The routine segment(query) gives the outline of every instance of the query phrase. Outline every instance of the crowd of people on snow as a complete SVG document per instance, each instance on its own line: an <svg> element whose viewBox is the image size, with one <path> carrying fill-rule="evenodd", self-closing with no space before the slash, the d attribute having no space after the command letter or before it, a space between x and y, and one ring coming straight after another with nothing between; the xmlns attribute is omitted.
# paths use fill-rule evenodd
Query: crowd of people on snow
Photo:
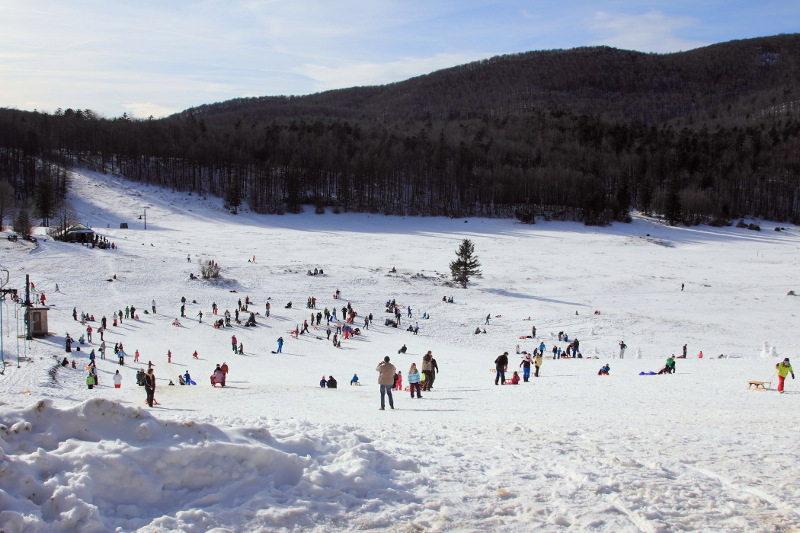
<svg viewBox="0 0 800 533"><path fill-rule="evenodd" d="M118 309L96 320L93 314L72 309L72 317L83 328L76 342L68 332L65 336L65 351L81 357L86 353L86 385L91 390L99 385L95 344L102 361L106 359L106 334L130 320L140 321L137 307L128 304L124 309ZM544 341L537 338L537 328L533 324L529 335L522 335L520 339L535 339L539 341L530 353L516 345L516 351L521 360L511 371L509 377L509 352L504 352L494 360L495 385L518 385L539 377L543 359L583 358L580 348L580 341L563 331L558 331L557 340L548 348ZM408 391L411 398L422 398L421 392L431 391L439 370L438 363L429 349L422 358L418 367L416 362L411 362L406 374L404 387L402 371L397 369L387 355L376 368L380 387L381 409L385 409L385 398L394 409L392 391ZM362 333L362 329L354 325L359 314L349 301L339 309L335 306L318 310L316 296L307 296L306 308L311 310L310 317L290 331L290 336L310 335L322 339L320 330L324 328L325 338L338 348L342 348L342 342ZM232 314L228 308L210 324L216 329L230 328L241 324L245 317L244 327L257 327L259 312L249 309L254 303L247 295L244 300L239 298ZM397 328L405 317L410 321L413 317L412 306L398 304L395 298L385 300L385 313L391 315L383 321L385 326ZM137 384L145 388L147 404L151 406L159 403L155 399L156 379L152 361L148 361L147 368L138 368L136 378ZM675 374L677 358L687 358L687 347L684 343L681 355L668 357L663 367L657 372L641 372L642 375ZM224 362L217 365L210 377L211 386L225 387L229 366ZM785 377L793 373L788 358L775 366L779 379L779 391L783 392ZM202 324L204 313L197 301L181 297L180 302L180 318L186 318L186 305L197 305L198 323ZM486 334L494 319L501 319L502 315L488 313L483 321L483 328L476 326L475 334ZM115 342L114 353L120 366L125 366L126 353L121 342ZM321 388L337 389L337 382L332 375L322 377L319 383ZM234 334L231 338L231 349L234 354L244 355L243 345ZM178 385L196 385L187 371L177 377ZM618 343L618 357L623 360L627 349L625 341L621 339ZM118 369L112 376L114 387L121 388L122 375ZM72 362L65 356L59 366L78 368L74 355ZM215 300L207 313L216 318L221 311ZM363 329L368 331L374 316L370 313L364 316ZM610 376L611 365L605 364L598 370L598 375ZM415 335L419 332L419 321L404 328ZM264 319L270 318L271 298L266 298ZM278 336L276 353L283 353L284 337ZM157 314L156 301L152 300L149 311L144 309L145 314ZM351 386L362 384L355 373L350 381ZM398 355L408 354L408 348L404 343L398 351ZM341 291L337 288L331 297L335 300L341 299ZM309 275L323 275L322 268L315 268ZM443 296L442 303L453 303L453 297ZM46 296L41 291L38 301L44 305ZM172 351L167 349L167 362L172 363ZM133 363L139 363L140 354L137 348ZM430 319L430 313L423 312L421 318ZM292 310L292 301L286 304L285 309ZM172 324L182 326L177 317ZM195 349L191 359L199 359ZM88 352L80 348L92 346ZM168 379L168 385L174 385L173 380ZM703 358L703 352L699 351L698 358Z"/></svg>

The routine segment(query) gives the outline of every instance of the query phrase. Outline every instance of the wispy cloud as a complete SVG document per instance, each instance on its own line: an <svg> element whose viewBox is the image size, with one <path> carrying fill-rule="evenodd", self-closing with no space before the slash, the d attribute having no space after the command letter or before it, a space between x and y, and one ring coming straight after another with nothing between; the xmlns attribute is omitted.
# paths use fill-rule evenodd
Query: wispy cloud
<svg viewBox="0 0 800 533"><path fill-rule="evenodd" d="M665 53L688 50L711 44L707 41L687 39L680 37L680 31L698 26L698 20L688 16L670 16L658 11L651 11L642 14L614 13L601 11L594 14L588 21L588 27L599 36L592 44L612 46L618 48L641 51Z"/></svg>
<svg viewBox="0 0 800 533"><path fill-rule="evenodd" d="M314 92L344 87L367 85L380 85L405 80L409 78L488 57L488 53L482 52L459 54L438 54L434 56L414 58L408 57L385 63L353 62L332 66L320 64L307 64L296 67L294 71L314 81Z"/></svg>

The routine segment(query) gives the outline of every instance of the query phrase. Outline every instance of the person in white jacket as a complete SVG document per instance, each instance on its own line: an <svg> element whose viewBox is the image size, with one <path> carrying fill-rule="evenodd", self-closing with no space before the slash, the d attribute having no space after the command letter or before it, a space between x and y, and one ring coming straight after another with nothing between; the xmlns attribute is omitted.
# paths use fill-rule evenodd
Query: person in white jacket
<svg viewBox="0 0 800 533"><path fill-rule="evenodd" d="M121 388L122 376L120 373L118 369L113 377L113 379L115 388Z"/></svg>

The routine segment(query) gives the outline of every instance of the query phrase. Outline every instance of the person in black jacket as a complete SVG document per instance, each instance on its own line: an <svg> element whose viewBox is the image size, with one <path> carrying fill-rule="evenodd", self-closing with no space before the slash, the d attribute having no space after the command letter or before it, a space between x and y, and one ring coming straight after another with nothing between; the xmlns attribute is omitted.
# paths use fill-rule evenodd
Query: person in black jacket
<svg viewBox="0 0 800 533"><path fill-rule="evenodd" d="M505 371L508 364L508 352L504 352L504 353L496 358L495 363L497 373L495 380L495 385L501 384L505 384Z"/></svg>
<svg viewBox="0 0 800 533"><path fill-rule="evenodd" d="M337 382L333 376L329 376L328 380L327 381L327 388L337 388Z"/></svg>
<svg viewBox="0 0 800 533"><path fill-rule="evenodd" d="M144 385L146 392L146 400L149 407L153 407L154 401L154 393L156 385L156 379L152 368L149 368L146 373L144 377Z"/></svg>

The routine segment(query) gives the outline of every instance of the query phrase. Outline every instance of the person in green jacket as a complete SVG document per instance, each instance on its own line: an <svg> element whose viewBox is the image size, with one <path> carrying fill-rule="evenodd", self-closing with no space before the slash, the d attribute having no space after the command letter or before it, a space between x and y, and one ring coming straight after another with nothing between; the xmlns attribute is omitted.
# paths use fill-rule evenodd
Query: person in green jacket
<svg viewBox="0 0 800 533"><path fill-rule="evenodd" d="M792 379L796 379L788 357L781 362L776 365L778 377L778 389L777 389L780 393L784 393L784 386L785 378L791 373Z"/></svg>
<svg viewBox="0 0 800 533"><path fill-rule="evenodd" d="M86 380L86 384L87 382L88 389L93 389L95 384L96 384L96 380L94 374L90 372L87 377Z"/></svg>

